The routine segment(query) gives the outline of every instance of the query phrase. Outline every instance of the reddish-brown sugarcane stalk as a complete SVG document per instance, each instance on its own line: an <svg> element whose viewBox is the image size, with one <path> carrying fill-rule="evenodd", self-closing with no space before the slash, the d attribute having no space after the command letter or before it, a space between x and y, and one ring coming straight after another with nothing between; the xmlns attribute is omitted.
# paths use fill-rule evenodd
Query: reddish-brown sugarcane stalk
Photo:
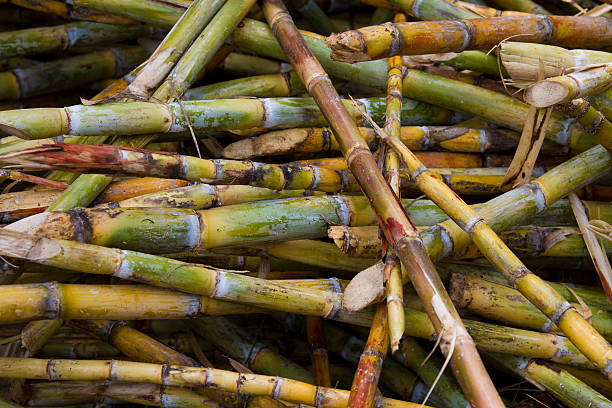
<svg viewBox="0 0 612 408"><path fill-rule="evenodd" d="M382 397L378 391L377 387L383 365L383 361L389 347L388 316L386 304L382 303L378 304L366 345L361 355L357 369L355 373L347 406L349 408L371 408L375 406L375 402Z"/></svg>
<svg viewBox="0 0 612 408"><path fill-rule="evenodd" d="M350 63L385 58L395 55L413 55L458 52L466 50L488 50L511 37L516 41L531 43L545 43L570 48L600 48L609 46L612 41L612 20L605 17L582 17L531 15L497 17L455 21L388 23L382 25L366 27L337 34L327 37L326 41L332 50L331 57L336 60Z"/></svg>
<svg viewBox="0 0 612 408"><path fill-rule="evenodd" d="M503 403L485 369L473 341L464 326L428 256L419 235L379 170L373 156L353 120L347 112L329 78L304 41L281 0L263 0L263 12L282 48L309 92L314 98L338 139L344 156L352 172L372 205L388 243L393 247L404 265L441 339L441 349L446 354L452 353L452 368L467 398L474 407L504 407ZM455 340L457 345L453 351L449 347Z"/></svg>
<svg viewBox="0 0 612 408"><path fill-rule="evenodd" d="M331 385L328 354L321 318L317 316L306 316L306 328L308 340L311 350L311 357L316 385L326 387L330 387Z"/></svg>

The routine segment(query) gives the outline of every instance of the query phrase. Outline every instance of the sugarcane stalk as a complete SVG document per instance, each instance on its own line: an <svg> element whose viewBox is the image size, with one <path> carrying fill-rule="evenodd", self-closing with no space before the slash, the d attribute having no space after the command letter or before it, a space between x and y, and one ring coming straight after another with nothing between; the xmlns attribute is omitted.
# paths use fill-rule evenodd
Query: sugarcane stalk
<svg viewBox="0 0 612 408"><path fill-rule="evenodd" d="M585 99L580 98L572 100L572 101L560 107L561 111L573 118L576 118L576 122L580 123L586 132L592 135L596 141L600 143L609 150L612 149L612 123L601 113L592 107Z"/></svg>
<svg viewBox="0 0 612 408"><path fill-rule="evenodd" d="M202 407L213 408L223 408L221 405L198 393L191 390L179 387L161 386L152 384L124 383L111 383L109 384L102 384L94 390L95 394L125 402L150 406L192 408Z"/></svg>
<svg viewBox="0 0 612 408"><path fill-rule="evenodd" d="M128 326L124 322L108 320L72 320L68 324L72 327L93 337L105 341L120 351L131 360L144 362L196 366L200 365L195 360L178 352L141 332Z"/></svg>
<svg viewBox="0 0 612 408"><path fill-rule="evenodd" d="M547 283L569 301L576 301L579 297L587 306L612 312L612 308L608 301L605 293L601 290L593 287L579 286L569 283L560 283L547 281ZM505 285L507 281L504 276L494 269L488 266L480 264L467 264L463 263L440 263L438 269L443 276L443 280L447 280L452 274L457 273L466 275Z"/></svg>
<svg viewBox="0 0 612 408"><path fill-rule="evenodd" d="M74 380L105 380L112 379L117 381L138 382L176 386L193 386L207 388L213 385L224 390L252 395L265 395L287 401L332 408L345 406L348 398L348 392L331 388L319 387L289 379L245 373L236 373L218 369L142 363L112 360L60 360L26 359L3 357L0 360L0 376L4 378L24 378ZM384 407L418 407L417 404L387 398L383 398L380 404ZM55 370L44 372L49 364L53 365ZM113 366L112 376L108 372L107 366Z"/></svg>
<svg viewBox="0 0 612 408"><path fill-rule="evenodd" d="M280 165L276 164L270 165L256 162L208 159L202 159L170 153L158 153L146 150L123 148L107 145L91 146L71 144L56 144L0 155L0 162L22 169L57 169L87 173L106 173L116 175L138 176L151 175L162 177L178 177L190 181L199 181L214 184L244 184L273 189L307 189L326 192L359 191L359 187L354 177L349 174L345 160L327 162L322 160L296 162ZM460 168L433 168L432 173L459 194L472 195L479 195L503 192L510 190L511 186L501 184L506 173L506 168L467 168L471 165L481 165L481 158L466 154L458 154L457 159L465 161ZM419 188L411 181L408 170L400 170L400 175L404 185L403 191L413 192ZM439 166L448 163L452 157L432 154L425 156L428 164ZM543 174L543 168L534 168L534 175ZM283 171L290 169L291 177L285 176Z"/></svg>
<svg viewBox="0 0 612 408"><path fill-rule="evenodd" d="M581 408L586 406L599 407L609 407L612 402L573 376L568 372L548 362L495 353L486 353L487 360L491 360L511 372L544 389L569 406L575 408Z"/></svg>
<svg viewBox="0 0 612 408"><path fill-rule="evenodd" d="M561 368L588 385L609 399L612 398L612 391L610 386L610 382L601 374L595 371L584 369L562 364L556 364Z"/></svg>
<svg viewBox="0 0 612 408"><path fill-rule="evenodd" d="M506 78L508 75L503 65L498 63L496 56L480 51L465 51L458 53L449 53L448 58L444 57L439 62L445 65L450 66L458 70L463 70L467 69L489 75L489 76Z"/></svg>
<svg viewBox="0 0 612 408"><path fill-rule="evenodd" d="M24 228L37 234L47 234L52 231L52 237L68 239L76 233L93 243L134 249L169 253L183 250L238 245L253 245L273 241L322 237L326 235L327 226L329 221L343 225L368 225L375 222L375 216L364 199L352 196L330 196L324 197L297 198L265 203L251 203L205 210L197 216L209 220L201 231L194 212L177 210L163 212L152 209L146 211L121 209L113 210L79 210L79 217L88 220L86 224L74 224L69 213L55 213L51 219L47 214L38 215L17 223L12 228L20 229ZM497 230L503 230L510 225L522 223L574 189L591 182L609 170L612 163L609 155L603 147L596 147L577 156L526 186L515 189L479 207L480 214ZM446 216L435 221L443 223L424 232L431 256L435 259L451 255L454 250L460 251L469 244L470 240L453 222L443 222ZM428 222L417 216L426 214L413 205L408 211L417 225L427 225L432 222L430 217ZM213 222L223 226L214 235L207 232L216 229ZM274 223L276 227L262 221L262 216ZM278 224L277 217L283 217L282 226ZM193 236L202 236L201 240L194 241ZM159 220L153 224L143 219ZM450 241L441 239L442 235L450 237Z"/></svg>
<svg viewBox="0 0 612 408"><path fill-rule="evenodd" d="M5 285L0 288L3 295L1 299L9 304L15 304L14 296L5 296L5 293L28 299L36 305L37 310L29 309L29 315L19 317L27 320L54 317L49 311L44 310L52 299L60 299L61 313L67 318L76 319L138 319L145 315L157 319L172 319L194 317L202 313L219 314L254 313L259 309L220 302L207 298L202 298L141 286L61 285L61 292L57 293L57 284ZM506 327L501 327L486 323L465 321L472 336L478 339L478 346L486 350L499 351L535 358L544 358L559 362L586 367L593 367L588 361L566 338L552 334L534 332ZM436 337L432 324L425 313L413 309L405 308L406 334L431 340ZM338 320L367 327L371 325L372 313L362 312L358 315L344 312L335 316ZM60 298L60 293L79 301L67 303ZM14 321L12 317L8 320L3 314L2 321ZM134 293L138 293L138 299L133 300ZM319 292L319 297L324 296L324 292ZM124 299L119 304L117 299ZM200 299L202 303L198 309Z"/></svg>
<svg viewBox="0 0 612 408"><path fill-rule="evenodd" d="M42 355L49 357L58 358L93 359L115 357L120 354L119 350L107 343L95 341L84 340L82 341L53 341L47 342L40 351Z"/></svg>
<svg viewBox="0 0 612 408"><path fill-rule="evenodd" d="M454 302L458 308L467 309L479 315L508 324L541 331L558 331L558 324L548 319L533 306L516 290L504 285L469 276L458 274L452 274L449 291ZM611 338L612 330L609 323L610 312L596 309L591 306L588 317L592 322L593 327L605 338ZM574 307L581 309L579 305Z"/></svg>
<svg viewBox="0 0 612 408"><path fill-rule="evenodd" d="M306 331L308 342L310 348L314 377L314 381L317 386L329 387L331 385L328 352L325 335L323 331L323 322L321 318L312 316L306 316Z"/></svg>
<svg viewBox="0 0 612 408"><path fill-rule="evenodd" d="M64 190L69 186L65 183L56 181L23 173L11 170L0 170L0 177L5 177L14 180L27 182L48 187L59 190Z"/></svg>
<svg viewBox="0 0 612 408"><path fill-rule="evenodd" d="M306 92L305 88L294 71L275 74L269 74L236 79L203 86L187 90L184 96L186 100L190 100L213 99L240 96L249 96L262 98L271 97L282 97L295 96Z"/></svg>
<svg viewBox="0 0 612 408"><path fill-rule="evenodd" d="M337 313L337 297L325 292L303 288L290 287L269 281L200 266L160 257L134 252L111 249L73 242L30 237L31 243L24 246L33 245L37 242L47 242L57 246L48 254L60 262L44 262L45 264L83 270L83 263L87 265L92 258L99 263L95 272L99 274L112 274L127 279L146 281L162 286L199 294L216 298L242 302L260 306L279 307L283 310L326 317ZM171 277L161 277L161 269L156 272L151 269L151 260L164 268L177 268ZM266 298L264 294L258 294L255 290L256 286L267 293L282 292L285 300L281 306L275 298ZM67 261L69 257L84 256L80 265L74 261L70 266ZM3 229L1 233L14 236L18 235L24 238L28 235L8 231ZM17 258L25 258L24 253L18 254L15 247L11 253ZM130 270L144 261L143 268L140 272L138 269ZM49 291L57 291L56 287L52 285ZM217 280L223 283L218 288ZM149 277L139 275L146 272ZM13 316L14 312L8 312L8 316ZM230 308L235 305L227 304ZM224 307L226 302L221 302Z"/></svg>
<svg viewBox="0 0 612 408"><path fill-rule="evenodd" d="M178 103L161 104L141 102L113 103L87 106L79 105L63 108L26 109L0 112L0 122L18 128L36 139L53 137L66 133L87 136L132 135L188 131L186 120ZM231 130L261 128L268 129L301 126L320 126L327 123L312 100L308 98L232 98L181 102L194 130ZM454 122L462 117L443 109L439 109L427 104L406 101L402 114L403 124L433 124ZM367 98L359 100L375 119L382 121L384 98ZM115 121L99 120L112 115ZM353 116L357 117L357 113L352 108Z"/></svg>
<svg viewBox="0 0 612 408"><path fill-rule="evenodd" d="M392 250L387 249L384 255L386 283L386 289L387 317L379 309L383 306L379 305L377 311L366 348L371 345L370 341L381 341L373 335L389 337L392 353L397 351L399 343L404 331L403 296L401 273L401 266L397 256ZM400 115L402 104L401 82L402 78L402 64L401 57L393 57L388 60L387 110L386 115L385 130L394 137L399 137L401 126ZM388 147L384 145L384 167L385 177L391 189L398 199L401 198L400 160L397 154ZM407 21L405 15L399 13L394 17L395 22ZM378 351L383 354L379 357L381 365L387 349L378 346ZM372 397L368 396L373 401L374 391L370 390ZM378 378L374 377L374 387ZM379 329L375 324L382 325ZM376 323L385 318L381 323ZM371 408L371 403L366 406ZM376 358L374 354L371 358Z"/></svg>
<svg viewBox="0 0 612 408"><path fill-rule="evenodd" d="M129 179L113 182L97 197L93 204L98 204L110 202L117 202L130 199L131 198L157 192L184 187L190 184L184 180L157 178L149 177L139 178Z"/></svg>
<svg viewBox="0 0 612 408"><path fill-rule="evenodd" d="M322 268L340 271L361 271L375 263L370 260L359 259L354 257L347 256L342 253L332 244L314 240L296 240L284 242L272 243L264 246L267 253L271 256L292 261L299 262L303 265L310 265Z"/></svg>
<svg viewBox="0 0 612 408"><path fill-rule="evenodd" d="M442 367L443 363L437 356L429 356L426 350L414 339L410 337L406 337L401 340L398 352L393 355L395 359L412 370L424 381L427 386L432 387ZM470 406L464 396L459 391L458 383L449 375L443 374L435 384L436 393L442 400L447 407L462 407L466 408Z"/></svg>
<svg viewBox="0 0 612 408"><path fill-rule="evenodd" d="M68 24L11 31L0 33L0 58L41 54L81 47L86 47L105 42L118 42L152 34L154 31L145 25L122 25L104 24L92 22L74 22Z"/></svg>
<svg viewBox="0 0 612 408"><path fill-rule="evenodd" d="M116 24L137 24L138 22L132 19L109 14L86 8L71 6L65 2L60 0L10 0L11 3L23 8L56 15L68 19L87 20L101 23Z"/></svg>
<svg viewBox="0 0 612 408"><path fill-rule="evenodd" d="M175 2L170 3L161 1L151 0L123 0L119 1L113 0L70 0L70 4L74 7L81 7L128 18L150 24L156 25L165 28L171 28L184 13L189 3L184 3L180 5Z"/></svg>
<svg viewBox="0 0 612 408"><path fill-rule="evenodd" d="M104 78L122 76L146 58L146 52L140 47L128 46L126 47L116 47L50 62L38 64L28 68L20 68L0 73L0 99L19 99L51 92L59 91Z"/></svg>
<svg viewBox="0 0 612 408"><path fill-rule="evenodd" d="M455 126L405 126L401 128L399 138L407 147L414 151L434 150L471 153L498 152L502 153L511 151L516 148L519 135L513 131L489 126L483 128L465 127L460 124ZM314 152L329 153L339 151L339 145L335 137L329 128L295 128L268 132L258 136L237 141L226 146L223 151L223 157L233 159L247 159L260 156L270 156L291 153L307 153ZM362 127L358 128L372 151L378 147L378 140L373 129ZM559 146L554 146L549 142L545 142L543 152L559 154L564 150ZM420 159L425 160L423 154Z"/></svg>
<svg viewBox="0 0 612 408"><path fill-rule="evenodd" d="M522 42L543 42L570 48L579 48L585 46L592 48L603 48L612 40L612 24L604 17L576 17L533 15L497 17L463 20L461 25L449 21L389 23L384 25L368 27L330 36L326 40L332 51L331 58L349 63L389 57L395 55L413 55L463 51L467 49L487 50L509 37L520 36ZM421 36L421 32L427 32L428 36Z"/></svg>
<svg viewBox="0 0 612 408"><path fill-rule="evenodd" d="M236 76L268 75L288 72L292 70L291 65L283 62L251 55L231 52L218 64L216 70Z"/></svg>
<svg viewBox="0 0 612 408"><path fill-rule="evenodd" d="M198 334L228 355L256 372L268 375L275 374L287 378L312 384L314 383L314 377L310 372L277 352L270 345L252 339L250 335L227 319L219 317L212 318L208 317L202 317L189 321L188 325Z"/></svg>
<svg viewBox="0 0 612 408"><path fill-rule="evenodd" d="M577 71L560 76L551 77L536 83L528 87L524 96L525 101L534 106L539 107L546 107L558 104L564 104L569 102L574 99L587 97L605 90L612 85L612 65L602 65L602 66Z"/></svg>
<svg viewBox="0 0 612 408"><path fill-rule="evenodd" d="M377 305L369 335L362 354L359 360L353 381L347 405L350 408L372 408L376 403L378 390L377 387L383 365L383 361L387 352L389 345L388 311L386 305L382 302Z"/></svg>
<svg viewBox="0 0 612 408"><path fill-rule="evenodd" d="M569 257L586 257L590 255L580 235L580 231L576 228L570 227L544 227L532 225L526 226L514 226L500 233L499 236L505 244L522 258L535 256L556 257L562 256ZM375 227L370 226L366 227L331 227L328 234L342 251L348 255L364 258L378 258L381 254L382 245ZM466 259L478 258L482 256L476 246L470 246L460 254L461 258ZM604 244L605 253L612 253L612 246ZM424 226L419 228L420 232L425 230Z"/></svg>
<svg viewBox="0 0 612 408"><path fill-rule="evenodd" d="M499 53L501 64L505 68L515 84L522 87L536 82L540 61L544 70L544 77L548 78L563 75L569 68L612 63L612 53L587 49L578 49L570 50L560 47L542 44L531 44L520 42L506 41L500 45Z"/></svg>
<svg viewBox="0 0 612 408"><path fill-rule="evenodd" d="M97 208L124 208L137 207L178 208L201 209L256 201L324 194L320 192L301 190L277 190L241 185L224 185L218 186L205 184L194 185L150 193L120 201L115 201L99 204Z"/></svg>

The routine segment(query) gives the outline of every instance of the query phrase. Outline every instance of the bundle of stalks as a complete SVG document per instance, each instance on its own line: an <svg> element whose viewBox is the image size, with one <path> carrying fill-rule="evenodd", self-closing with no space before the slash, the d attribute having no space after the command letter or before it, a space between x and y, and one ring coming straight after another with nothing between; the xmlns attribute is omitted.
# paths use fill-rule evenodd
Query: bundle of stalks
<svg viewBox="0 0 612 408"><path fill-rule="evenodd" d="M0 59L0 334L0 406L135 406L241 408L285 408L299 405L327 408L437 407L494 408L506 406L612 407L612 309L610 256L612 252L612 31L610 7L593 0L554 2L547 0L334 0L161 0L0 0ZM517 176L520 186L507 178L524 154L532 173ZM547 121L533 120L536 109L547 110Z"/></svg>

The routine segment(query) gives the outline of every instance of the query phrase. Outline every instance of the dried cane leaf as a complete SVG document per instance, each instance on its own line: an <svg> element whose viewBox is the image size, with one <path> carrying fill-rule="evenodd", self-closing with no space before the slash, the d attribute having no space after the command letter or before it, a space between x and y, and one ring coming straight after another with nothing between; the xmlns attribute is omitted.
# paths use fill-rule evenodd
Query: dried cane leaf
<svg viewBox="0 0 612 408"><path fill-rule="evenodd" d="M351 281L346 288L343 296L342 305L349 311L358 311L384 298L385 294L384 283L384 264L380 262L357 274Z"/></svg>

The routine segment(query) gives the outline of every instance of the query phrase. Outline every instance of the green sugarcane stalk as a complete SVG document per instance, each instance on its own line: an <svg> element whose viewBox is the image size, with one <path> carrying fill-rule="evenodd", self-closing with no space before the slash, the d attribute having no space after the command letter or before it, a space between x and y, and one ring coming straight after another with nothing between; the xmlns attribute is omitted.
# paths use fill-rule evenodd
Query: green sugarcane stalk
<svg viewBox="0 0 612 408"><path fill-rule="evenodd" d="M122 25L104 24L92 22L74 22L66 24L48 27L41 27L0 33L0 58L6 58L10 57L43 54L74 48L87 47L101 43L110 43L133 39L151 34L155 31L145 25Z"/></svg>
<svg viewBox="0 0 612 408"><path fill-rule="evenodd" d="M193 88L186 91L184 97L185 100L195 100L224 98L240 96L247 96L263 98L274 97L283 97L294 96L307 93L297 74L293 71L276 74L269 74L236 79Z"/></svg>
<svg viewBox="0 0 612 408"><path fill-rule="evenodd" d="M0 111L0 122L25 132L35 139L49 138L64 134L91 136L139 135L143 134L188 131L187 119L183 116L181 106L177 103L162 104L143 102L113 103L86 106L79 105L63 108L47 108ZM194 130L229 130L263 128L268 129L301 126L320 126L327 123L311 98L232 98L181 102ZM402 113L402 123L407 124L433 124L454 122L462 117L447 110L405 99ZM366 111L377 121L381 121L384 113L384 98L366 98L358 100ZM354 117L358 118L358 113L354 109L350 109ZM349 101L343 101L347 107L351 106Z"/></svg>
<svg viewBox="0 0 612 408"><path fill-rule="evenodd" d="M196 184L147 194L119 201L115 201L97 205L98 208L125 208L136 207L145 208L149 207L168 208L203 209L220 206L265 200L314 195L321 195L325 193L303 190L275 190L250 186L238 185L224 185L218 186L207 184Z"/></svg>
<svg viewBox="0 0 612 408"><path fill-rule="evenodd" d="M537 384L553 395L564 403L573 408L596 407L610 407L612 402L566 371L561 369L555 365L547 362L513 356L505 354L491 353L486 354L487 360L493 361L498 365L515 374Z"/></svg>
<svg viewBox="0 0 612 408"><path fill-rule="evenodd" d="M428 353L416 340L410 337L404 337L400 343L399 348L399 352L395 353L393 357L404 365L408 367L412 370L430 387L434 386L434 381L438 375L444 362L436 356L431 356L427 359ZM461 394L460 389L455 379L447 373L441 376L439 380L435 383L435 390L437 394L445 403L447 407L462 407L466 408L470 406L465 397Z"/></svg>
<svg viewBox="0 0 612 408"><path fill-rule="evenodd" d="M256 341L247 333L229 320L221 317L200 317L187 323L194 331L232 358L245 365L257 373L280 376L308 383L314 384L314 377L309 371L285 357L281 355L268 344Z"/></svg>
<svg viewBox="0 0 612 408"><path fill-rule="evenodd" d="M33 0L10 0L10 3L20 7L44 13L54 14L60 17L67 19L88 20L102 23L119 24L135 24L139 22L132 19L109 14L90 9L79 7L72 7L64 1L58 0L47 0L43 1Z"/></svg>
<svg viewBox="0 0 612 408"><path fill-rule="evenodd" d="M189 3L174 2L170 3L153 0L69 0L69 4L75 7L81 7L128 18L166 28L174 26L177 21L184 13Z"/></svg>
<svg viewBox="0 0 612 408"><path fill-rule="evenodd" d="M59 91L104 78L122 76L146 58L146 52L140 47L128 46L126 47L117 47L45 63L40 63L28 68L19 68L0 73L0 99L19 99L42 94Z"/></svg>
<svg viewBox="0 0 612 408"><path fill-rule="evenodd" d="M40 352L42 355L55 358L93 359L115 357L121 353L116 348L107 343L98 341L84 340L81 341L77 340L75 341L57 341L47 342Z"/></svg>
<svg viewBox="0 0 612 408"><path fill-rule="evenodd" d="M612 308L604 292L600 289L592 287L579 286L569 283L560 283L547 281L547 284L551 286L568 301L576 302L578 297L589 306L598 309L612 312ZM454 263L439 263L438 269L443 276L445 282L453 273L458 273L482 279L504 285L508 282L503 275L493 268L487 265L478 264Z"/></svg>
<svg viewBox="0 0 612 408"><path fill-rule="evenodd" d="M513 226L498 235L506 245L521 258L538 256L553 257L589 257L589 252L580 234L580 229L573 227L543 227L535 225L528 225L524 226ZM382 243L374 226L369 227L332 227L328 234L334 241L343 254L364 258L375 258L381 255ZM471 246L461 253L461 258L466 259L478 258L483 257L476 246ZM612 255L612 243L603 243L604 250Z"/></svg>
<svg viewBox="0 0 612 408"><path fill-rule="evenodd" d="M259 75L268 75L289 72L293 69L291 65L280 61L260 57L253 55L243 54L235 52L230 52L216 68L216 70L228 74L241 77Z"/></svg>
<svg viewBox="0 0 612 408"><path fill-rule="evenodd" d="M478 315L510 325L542 331L559 331L556 325L527 300L520 292L510 287L481 279L460 274L452 274L449 291L454 303L460 308L468 310ZM597 309L590 307L592 325L599 333L607 339L612 338L612 316L610 312ZM577 310L582 310L581 305L573 304Z"/></svg>

